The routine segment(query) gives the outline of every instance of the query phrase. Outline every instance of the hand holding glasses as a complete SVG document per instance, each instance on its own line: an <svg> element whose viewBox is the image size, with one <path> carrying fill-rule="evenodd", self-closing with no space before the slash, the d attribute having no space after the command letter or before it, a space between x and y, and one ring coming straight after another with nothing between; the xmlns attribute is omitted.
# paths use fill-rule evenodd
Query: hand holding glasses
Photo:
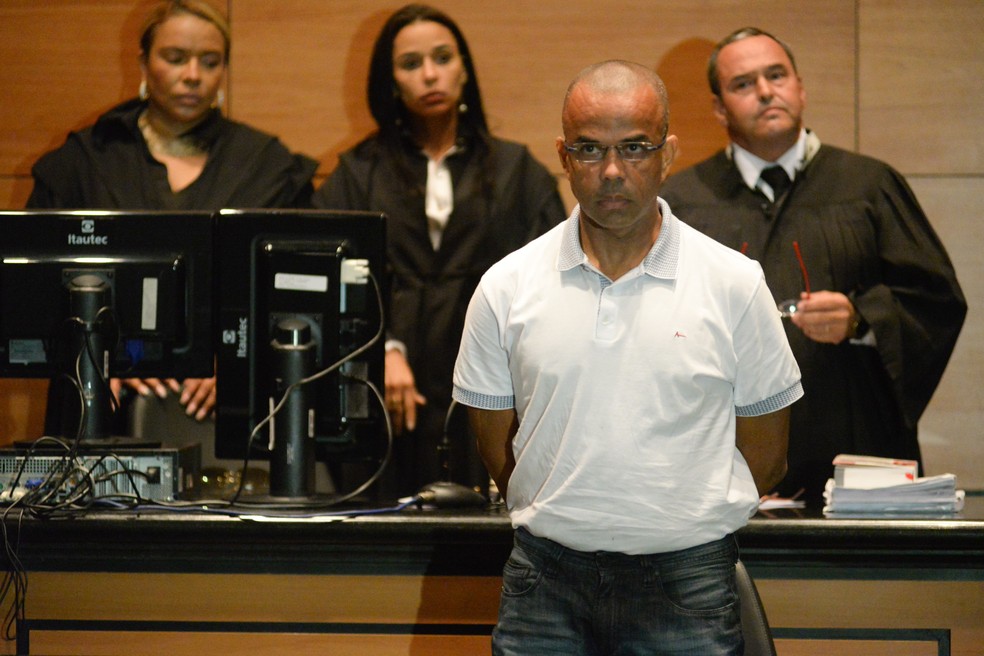
<svg viewBox="0 0 984 656"><path fill-rule="evenodd" d="M799 299L794 298L781 301L777 304L777 308L781 317L786 318L790 317L798 311L798 305ZM810 295L810 285L807 270L797 241L793 241L793 247L800 266L804 282L804 289L807 299Z"/></svg>

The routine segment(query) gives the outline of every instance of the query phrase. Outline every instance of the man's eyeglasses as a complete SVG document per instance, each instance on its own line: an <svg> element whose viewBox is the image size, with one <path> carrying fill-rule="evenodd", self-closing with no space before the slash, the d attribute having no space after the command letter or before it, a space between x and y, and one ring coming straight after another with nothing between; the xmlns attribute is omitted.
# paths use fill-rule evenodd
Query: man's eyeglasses
<svg viewBox="0 0 984 656"><path fill-rule="evenodd" d="M646 160L665 145L667 139L665 135L663 139L658 145L647 141L630 141L607 145L596 142L579 142L572 144L564 143L565 149L578 161L582 163L596 163L605 160L610 149L614 149L621 160L629 162L640 162Z"/></svg>

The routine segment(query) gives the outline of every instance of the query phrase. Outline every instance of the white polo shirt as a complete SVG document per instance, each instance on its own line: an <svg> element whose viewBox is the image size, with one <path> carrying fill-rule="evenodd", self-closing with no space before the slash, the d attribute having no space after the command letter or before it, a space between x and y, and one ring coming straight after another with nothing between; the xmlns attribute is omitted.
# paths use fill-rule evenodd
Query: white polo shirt
<svg viewBox="0 0 984 656"><path fill-rule="evenodd" d="M513 443L516 466L509 483L508 502L513 525L581 551L614 551L631 554L658 553L691 547L716 540L742 527L757 508L758 496L750 471L735 445L735 414L753 416L778 410L801 397L800 377L759 264L695 231L675 218L660 199L663 220L659 238L642 264L613 283L588 264L578 238L579 207L566 222L497 263L485 274L470 304L454 376L454 398L465 405L488 409L516 409L520 425Z"/></svg>

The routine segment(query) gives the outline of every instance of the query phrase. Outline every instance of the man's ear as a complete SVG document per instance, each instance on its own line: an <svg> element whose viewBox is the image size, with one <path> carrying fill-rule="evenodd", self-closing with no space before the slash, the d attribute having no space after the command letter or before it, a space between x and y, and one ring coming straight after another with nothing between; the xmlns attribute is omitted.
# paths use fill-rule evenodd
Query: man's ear
<svg viewBox="0 0 984 656"><path fill-rule="evenodd" d="M665 180L668 176L672 165L676 158L678 153L679 143L678 139L676 135L669 135L663 147L660 152L661 162L661 182Z"/></svg>
<svg viewBox="0 0 984 656"><path fill-rule="evenodd" d="M565 140L563 136L557 137L555 142L559 158L567 178L570 179L570 154L566 149Z"/></svg>
<svg viewBox="0 0 984 656"><path fill-rule="evenodd" d="M728 124L727 117L727 112L719 95L712 95L712 111L717 121L722 127L727 128Z"/></svg>

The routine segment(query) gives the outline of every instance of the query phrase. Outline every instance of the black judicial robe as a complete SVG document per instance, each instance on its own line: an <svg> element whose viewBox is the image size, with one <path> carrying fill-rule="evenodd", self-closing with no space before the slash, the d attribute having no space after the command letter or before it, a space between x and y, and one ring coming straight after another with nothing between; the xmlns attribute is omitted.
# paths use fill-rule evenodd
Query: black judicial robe
<svg viewBox="0 0 984 656"><path fill-rule="evenodd" d="M876 339L875 347L849 343L821 344L808 339L791 322L785 321L787 336L801 370L805 397L792 406L788 475L778 490L788 495L806 486L808 499L818 503L826 479L832 475L832 458L841 452L920 459L916 425L941 379L966 315L966 303L948 255L903 177L883 162L823 144L797 176L785 198L774 208L760 192L749 189L725 150L668 179L661 193L678 217L717 240L759 261L775 300L798 298L805 285L792 243L798 241L812 290L839 291L849 296Z"/></svg>
<svg viewBox="0 0 984 656"><path fill-rule="evenodd" d="M492 138L489 162L482 164L473 140L462 136L446 161L452 177L454 205L437 251L431 244L425 211L427 157L407 140L404 151L417 192L409 193L393 158L375 137L370 137L341 156L337 168L315 194L313 205L320 208L383 211L387 217L387 251L389 272L388 337L404 342L418 389L429 401L418 410L415 453L398 453L393 460L400 472L400 494L411 493L416 485L438 479L436 448L451 401L452 374L469 301L482 274L495 262L567 218L554 176L520 144ZM470 485L487 484L488 476L470 445L470 454L461 459L460 449L455 449L452 469L456 480ZM492 186L488 188L486 171L492 171ZM451 435L458 442L462 435Z"/></svg>
<svg viewBox="0 0 984 656"><path fill-rule="evenodd" d="M277 138L240 123L226 119L216 110L192 131L209 153L206 165L198 178L183 190L173 193L168 182L166 167L151 156L137 125L138 116L146 106L144 101L130 100L101 115L94 125L69 134L64 145L42 156L33 167L34 186L27 208L75 209L215 210L225 208L268 208L308 206L313 189L311 181L318 163L300 154L291 154Z"/></svg>

